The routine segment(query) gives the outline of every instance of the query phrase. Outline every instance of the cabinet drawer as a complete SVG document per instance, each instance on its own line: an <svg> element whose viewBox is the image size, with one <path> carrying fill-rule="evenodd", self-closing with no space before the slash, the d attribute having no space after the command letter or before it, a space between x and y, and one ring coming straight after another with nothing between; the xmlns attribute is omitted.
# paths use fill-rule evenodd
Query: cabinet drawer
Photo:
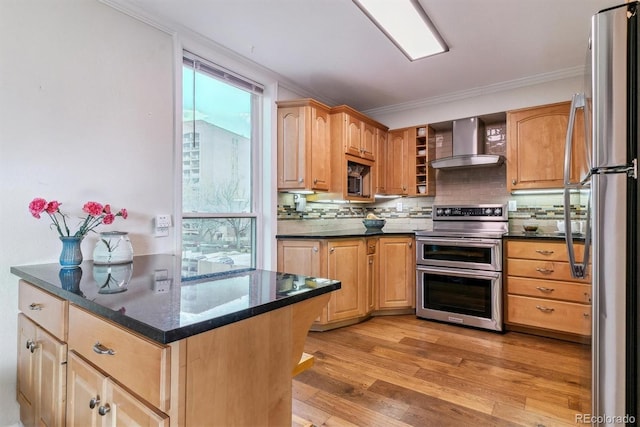
<svg viewBox="0 0 640 427"><path fill-rule="evenodd" d="M66 319L68 302L41 289L22 280L19 280L19 293L18 298L19 310L32 320L41 326L58 339L63 342L67 341L67 324Z"/></svg>
<svg viewBox="0 0 640 427"><path fill-rule="evenodd" d="M160 345L110 322L102 319L74 305L69 306L69 333L68 348L77 352L89 361L153 405L166 412L169 408L170 384L170 347ZM113 354L100 354L96 348L99 343L105 349L113 350Z"/></svg>
<svg viewBox="0 0 640 427"><path fill-rule="evenodd" d="M568 261L568 254L565 242L547 242L539 240L521 241L509 240L507 243L507 256L510 258L518 258L553 261ZM579 262L583 259L584 249L584 245L575 245L574 248L576 258Z"/></svg>
<svg viewBox="0 0 640 427"><path fill-rule="evenodd" d="M512 323L587 336L591 336L591 306L589 305L513 295L508 295L508 300L507 323Z"/></svg>
<svg viewBox="0 0 640 427"><path fill-rule="evenodd" d="M508 258L507 263L508 276L517 276L551 280L572 281L577 282L590 283L591 278L589 271L586 279L577 279L572 277L570 267L568 262L519 259Z"/></svg>
<svg viewBox="0 0 640 427"><path fill-rule="evenodd" d="M587 304L591 304L591 285L569 282L564 282L549 280L544 280L509 276L507 279L507 293L513 294L558 300L563 300Z"/></svg>

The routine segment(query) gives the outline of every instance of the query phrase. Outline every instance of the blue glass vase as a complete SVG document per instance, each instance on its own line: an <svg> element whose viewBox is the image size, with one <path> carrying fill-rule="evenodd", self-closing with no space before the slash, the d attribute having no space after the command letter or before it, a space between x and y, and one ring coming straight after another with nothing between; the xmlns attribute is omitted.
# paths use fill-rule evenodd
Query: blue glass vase
<svg viewBox="0 0 640 427"><path fill-rule="evenodd" d="M62 242L62 249L59 260L60 264L62 268L74 268L79 266L83 260L83 256L81 250L82 237L65 236L61 236L60 239Z"/></svg>

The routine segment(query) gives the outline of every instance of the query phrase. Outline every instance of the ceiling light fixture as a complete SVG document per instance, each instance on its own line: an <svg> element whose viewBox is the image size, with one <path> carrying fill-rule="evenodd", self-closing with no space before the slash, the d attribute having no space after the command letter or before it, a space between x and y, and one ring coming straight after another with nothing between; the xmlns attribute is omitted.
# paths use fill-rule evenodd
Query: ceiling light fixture
<svg viewBox="0 0 640 427"><path fill-rule="evenodd" d="M352 0L386 36L412 61L448 51L448 47L423 9L418 0Z"/></svg>

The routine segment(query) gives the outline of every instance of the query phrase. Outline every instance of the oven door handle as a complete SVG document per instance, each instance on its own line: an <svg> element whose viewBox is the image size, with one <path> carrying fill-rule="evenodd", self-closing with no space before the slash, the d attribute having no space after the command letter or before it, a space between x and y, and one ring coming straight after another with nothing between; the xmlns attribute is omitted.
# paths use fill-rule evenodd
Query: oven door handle
<svg viewBox="0 0 640 427"><path fill-rule="evenodd" d="M501 241L498 239L488 239L466 238L430 238L428 239L418 239L417 242L419 244L442 244L452 246L486 247L489 248L499 246Z"/></svg>
<svg viewBox="0 0 640 427"><path fill-rule="evenodd" d="M502 273L498 272L484 271L463 269L455 268L447 268L427 267L417 265L417 271L420 272L431 273L451 276L458 277L476 277L486 279L498 279Z"/></svg>

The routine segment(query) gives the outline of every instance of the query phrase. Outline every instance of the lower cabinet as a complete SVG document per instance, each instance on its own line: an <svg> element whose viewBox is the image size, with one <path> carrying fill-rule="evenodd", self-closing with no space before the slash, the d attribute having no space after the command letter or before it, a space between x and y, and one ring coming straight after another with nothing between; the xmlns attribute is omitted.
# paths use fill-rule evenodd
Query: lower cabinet
<svg viewBox="0 0 640 427"><path fill-rule="evenodd" d="M120 386L105 373L99 370L73 351L69 351L67 374L68 394L67 419L68 425L75 426L118 426L122 425L157 426L169 426L169 418L164 414L151 408L124 388Z"/></svg>
<svg viewBox="0 0 640 427"><path fill-rule="evenodd" d="M377 310L386 310L415 308L415 298L416 290L415 281L416 275L414 237L387 237L380 240L379 251L379 276Z"/></svg>
<svg viewBox="0 0 640 427"><path fill-rule="evenodd" d="M21 422L25 426L63 426L65 422L66 376L67 346L30 320L23 314L18 314L18 359L17 396L20 407Z"/></svg>
<svg viewBox="0 0 640 427"><path fill-rule="evenodd" d="M588 342L591 335L592 316L591 309L591 280L590 275L585 279L576 279L571 276L567 252L564 242L533 239L529 240L508 240L505 245L506 251L505 322L507 329L516 330L547 336L581 342ZM576 259L582 260L584 245L576 245Z"/></svg>
<svg viewBox="0 0 640 427"><path fill-rule="evenodd" d="M412 313L415 307L415 264L414 239L413 235L401 236L381 236L376 237L321 239L303 239L295 238L278 240L278 271L299 274L336 279L341 281L341 289L332 293L328 304L312 326L312 330L327 330L359 322L374 314L389 314Z"/></svg>

